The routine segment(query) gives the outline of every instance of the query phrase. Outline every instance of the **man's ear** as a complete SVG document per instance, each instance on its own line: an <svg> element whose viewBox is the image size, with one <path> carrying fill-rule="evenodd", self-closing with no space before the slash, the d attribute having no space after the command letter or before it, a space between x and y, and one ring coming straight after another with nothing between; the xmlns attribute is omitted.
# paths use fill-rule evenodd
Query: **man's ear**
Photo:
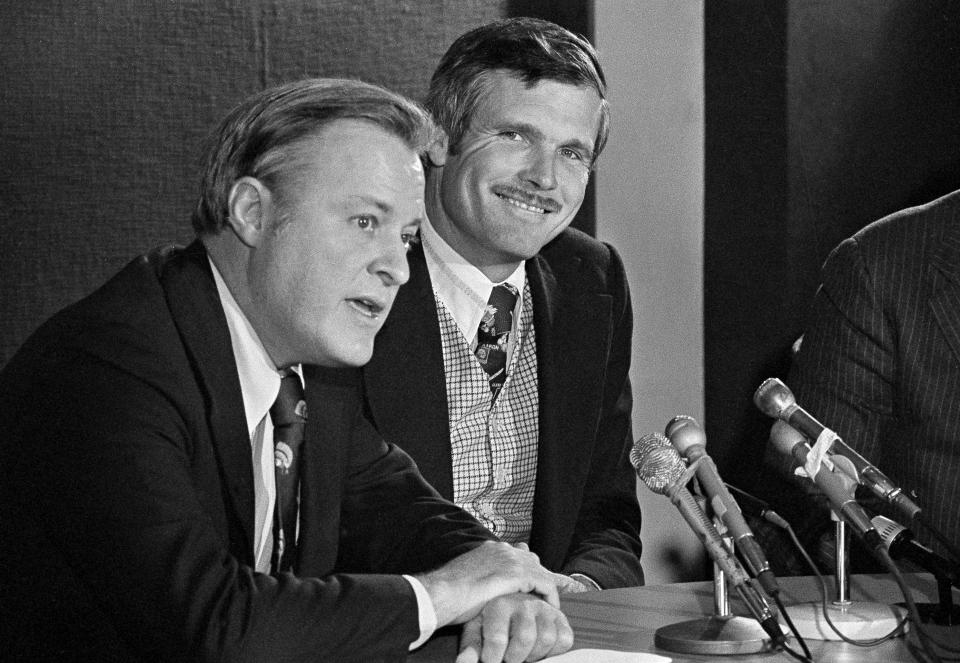
<svg viewBox="0 0 960 663"><path fill-rule="evenodd" d="M250 247L258 246L265 232L268 216L271 212L272 202L271 192L261 181L252 177L246 176L237 180L230 189L228 200L228 224L241 242Z"/></svg>
<svg viewBox="0 0 960 663"><path fill-rule="evenodd" d="M441 167L445 164L447 157L447 153L449 140L445 132L438 132L438 136L430 145L427 149L427 155L431 166L436 167Z"/></svg>

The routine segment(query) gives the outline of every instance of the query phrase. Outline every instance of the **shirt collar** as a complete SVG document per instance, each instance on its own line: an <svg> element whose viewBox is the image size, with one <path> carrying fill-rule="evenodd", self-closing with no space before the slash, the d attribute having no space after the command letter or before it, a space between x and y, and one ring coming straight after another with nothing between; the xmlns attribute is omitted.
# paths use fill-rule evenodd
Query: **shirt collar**
<svg viewBox="0 0 960 663"><path fill-rule="evenodd" d="M217 289L224 311L231 339L233 352L238 372L248 430L251 438L259 424L269 411L279 392L281 375L270 358L253 328L230 292L219 271L211 259L210 263Z"/></svg>
<svg viewBox="0 0 960 663"><path fill-rule="evenodd" d="M525 261L520 263L514 272L503 281L494 283L479 269L464 258L444 240L440 236L426 218L421 225L421 239L424 249L424 254L434 291L453 318L465 339L472 345L493 287L502 283L510 283L522 294L526 280Z"/></svg>

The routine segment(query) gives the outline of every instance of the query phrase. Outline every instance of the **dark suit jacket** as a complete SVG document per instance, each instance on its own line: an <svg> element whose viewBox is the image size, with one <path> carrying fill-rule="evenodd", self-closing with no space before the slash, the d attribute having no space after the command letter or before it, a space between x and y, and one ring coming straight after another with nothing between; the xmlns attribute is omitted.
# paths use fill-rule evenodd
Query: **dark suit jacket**
<svg viewBox="0 0 960 663"><path fill-rule="evenodd" d="M566 230L526 264L534 303L540 404L538 467L530 545L546 567L556 571L585 573L606 588L643 584L639 542L640 514L635 492L635 475L627 460L632 441L630 417L632 402L628 375L631 349L632 313L622 261L612 248L574 230ZM373 360L364 368L366 396L374 422L386 439L399 445L412 456L426 479L445 497L453 498L449 421L438 316L422 247L415 247L410 256L411 280L401 288L389 318L377 338Z"/></svg>
<svg viewBox="0 0 960 663"><path fill-rule="evenodd" d="M825 263L810 326L806 332L789 382L800 404L906 490L917 490L917 503L926 510L934 525L953 541L960 543L960 191L926 205L902 211L871 224L838 246Z"/></svg>
<svg viewBox="0 0 960 663"><path fill-rule="evenodd" d="M203 247L197 242L186 250L163 250L134 261L96 293L52 318L30 339L0 375L0 417L5 427L0 459L3 469L0 604L5 660L77 660L362 661L402 657L419 632L415 598L409 584L398 575L356 575L412 573L430 568L492 537L468 515L442 499L423 481L406 455L384 443L361 414L358 372L338 372L319 381L320 369L305 367L309 418L303 468L301 542L298 575L267 576L253 573L254 496L251 448L228 330Z"/></svg>

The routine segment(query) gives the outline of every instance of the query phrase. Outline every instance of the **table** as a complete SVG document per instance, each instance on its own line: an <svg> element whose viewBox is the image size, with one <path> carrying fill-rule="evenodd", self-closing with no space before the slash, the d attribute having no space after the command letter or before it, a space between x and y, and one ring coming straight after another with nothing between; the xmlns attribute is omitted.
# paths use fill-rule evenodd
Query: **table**
<svg viewBox="0 0 960 663"><path fill-rule="evenodd" d="M657 628L678 622L706 617L713 612L713 582L706 581L608 590L563 596L562 607L575 633L575 648L596 648L649 652L671 657L675 663L707 661L764 661L770 663L795 660L784 653L772 653L724 656L679 654L654 647L654 635ZM898 638L874 647L866 648L835 641L806 640L816 662L842 663L915 661L904 639ZM850 596L855 601L894 603L904 600L894 580L886 575L853 575L850 584ZM792 604L819 600L816 577L780 577L781 595L788 612ZM451 663L456 657L456 636L445 635L436 637L408 658L412 663ZM932 576L925 574L906 574L916 602L936 599L936 584ZM934 627L929 627L935 637L960 645L960 627ZM748 614L737 599L730 599L734 614Z"/></svg>

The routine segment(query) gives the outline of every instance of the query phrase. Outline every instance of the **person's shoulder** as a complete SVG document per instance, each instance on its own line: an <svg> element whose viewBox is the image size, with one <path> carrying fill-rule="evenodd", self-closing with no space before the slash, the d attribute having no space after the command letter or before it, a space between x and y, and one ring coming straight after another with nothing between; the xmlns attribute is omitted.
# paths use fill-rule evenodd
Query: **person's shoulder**
<svg viewBox="0 0 960 663"><path fill-rule="evenodd" d="M125 319L131 325L140 319L148 328L166 308L167 295L163 282L170 272L179 269L178 264L183 262L186 249L175 244L156 248L133 259L90 294L59 312L52 320L82 322L88 325L103 324L114 324Z"/></svg>
<svg viewBox="0 0 960 663"><path fill-rule="evenodd" d="M590 266L602 272L607 272L612 262L620 263L619 257L610 245L574 228L567 228L544 247L539 254L548 264L555 265L573 264Z"/></svg>
<svg viewBox="0 0 960 663"><path fill-rule="evenodd" d="M942 243L946 234L958 232L960 225L960 189L921 205L906 208L892 213L866 226L852 236L851 240L859 245L861 251L867 256L886 255L892 250L919 252L926 252Z"/></svg>
<svg viewBox="0 0 960 663"><path fill-rule="evenodd" d="M922 288L930 273L930 266L939 263L953 264L960 260L960 190L922 205L906 208L886 216L866 226L839 244L824 262L822 280L831 283L845 283L852 279L867 278L880 292L898 302L903 296L904 288Z"/></svg>
<svg viewBox="0 0 960 663"><path fill-rule="evenodd" d="M120 356L131 353L150 355L162 352L165 346L164 339L177 335L169 310L168 295L161 282L164 274L174 261L182 259L183 249L174 245L153 250L132 260L90 294L56 313L42 324L23 345L20 352L60 360L81 355L105 358L115 363Z"/></svg>
<svg viewBox="0 0 960 663"><path fill-rule="evenodd" d="M627 288L623 263L615 249L610 245L576 229L568 228L546 245L537 256L540 268L554 276L564 291L578 292L626 293Z"/></svg>

